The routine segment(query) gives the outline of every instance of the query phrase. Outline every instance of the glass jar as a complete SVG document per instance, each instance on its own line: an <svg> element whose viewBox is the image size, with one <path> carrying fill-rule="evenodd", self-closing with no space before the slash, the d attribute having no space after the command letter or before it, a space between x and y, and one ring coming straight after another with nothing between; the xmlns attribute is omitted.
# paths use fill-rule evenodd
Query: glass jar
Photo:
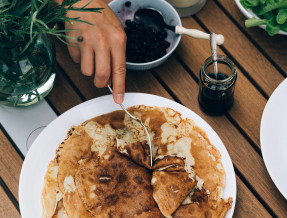
<svg viewBox="0 0 287 218"><path fill-rule="evenodd" d="M201 10L204 6L206 4L207 0L165 0L168 2L175 8L181 18L187 17L195 14Z"/></svg>
<svg viewBox="0 0 287 218"><path fill-rule="evenodd" d="M25 50L25 44L20 44L12 48L2 50L0 56L0 103L10 106L27 106L36 103L45 97L51 90L53 86L55 78L55 52L54 45L50 39L44 34L39 34L33 43Z"/></svg>
<svg viewBox="0 0 287 218"><path fill-rule="evenodd" d="M232 61L227 57L222 55L218 55L217 58L218 67L218 71L217 75L214 74L214 70L212 57L207 58L204 63L202 67L200 72L199 93L198 98L199 104L202 110L206 113L212 115L220 115L224 113L229 110L232 106L234 101L234 94L235 84L237 77L236 67Z"/></svg>

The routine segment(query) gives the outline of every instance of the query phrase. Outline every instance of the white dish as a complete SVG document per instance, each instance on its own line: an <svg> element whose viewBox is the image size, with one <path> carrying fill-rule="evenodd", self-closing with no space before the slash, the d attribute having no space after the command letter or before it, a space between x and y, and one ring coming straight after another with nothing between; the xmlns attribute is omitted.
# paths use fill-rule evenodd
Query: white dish
<svg viewBox="0 0 287 218"><path fill-rule="evenodd" d="M261 148L264 161L267 169L273 181L283 196L287 199L287 175L285 170L287 169L287 116L287 79L285 79L276 89L271 96L268 101L265 107L261 121L260 132L260 136Z"/></svg>
<svg viewBox="0 0 287 218"><path fill-rule="evenodd" d="M164 18L165 22L170 25L177 26L181 26L181 20L177 12L169 3L164 0L135 0L131 1L131 7L124 7L126 0L114 0L108 4L118 17L125 27L125 20L129 19L134 21L134 13L140 8L153 8L161 12ZM167 53L162 57L153 61L145 63L138 63L126 62L127 69L134 70L148 70L156 67L160 65L166 61L177 47L181 39L181 35L175 33L171 31L167 31L168 35L166 39L168 41L172 44L170 46L167 50Z"/></svg>
<svg viewBox="0 0 287 218"><path fill-rule="evenodd" d="M54 158L56 149L60 143L64 140L68 131L72 125L79 125L83 122L94 117L117 110L121 109L119 105L115 104L111 95L108 95L85 102L67 111L50 123L37 138L31 147L24 161L21 172L19 186L19 201L22 218L39 218L41 214L41 210L40 197L45 173L48 163ZM193 119L199 127L205 130L212 144L218 148L222 156L222 162L226 172L226 182L223 196L224 198L231 197L233 198L233 203L232 207L228 212L226 217L231 218L233 214L236 200L236 180L233 166L229 155L224 145L219 137L213 129L199 116L187 108L175 102L162 97L148 94L136 93L126 93L124 105L127 107L143 104L149 106L158 106L171 108L181 113L183 117L187 117Z"/></svg>
<svg viewBox="0 0 287 218"><path fill-rule="evenodd" d="M235 0L235 1L237 5L237 6L241 12L245 15L245 17L249 19L253 17L257 18L259 17L255 15L251 10L247 9L246 9L241 5L240 0ZM287 35L287 32L285 32L281 30L277 33L283 35ZM259 25L259 27L261 27L263 29L267 28L266 27L266 25Z"/></svg>

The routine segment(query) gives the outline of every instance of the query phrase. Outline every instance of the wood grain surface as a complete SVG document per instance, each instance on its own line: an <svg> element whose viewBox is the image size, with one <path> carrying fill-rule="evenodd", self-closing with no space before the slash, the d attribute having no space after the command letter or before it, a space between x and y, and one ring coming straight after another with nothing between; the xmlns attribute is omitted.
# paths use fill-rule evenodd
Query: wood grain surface
<svg viewBox="0 0 287 218"><path fill-rule="evenodd" d="M19 218L21 217L19 213L6 194L2 187L0 185L0 218Z"/></svg>
<svg viewBox="0 0 287 218"><path fill-rule="evenodd" d="M263 29L256 27L247 29L244 25L245 18L238 9L234 0L209 0L202 10L195 15L182 19L183 27L224 34L225 43L218 47L218 54L226 55L233 60L236 66L238 76L235 89L235 101L233 107L225 114L221 116L210 116L202 112L199 106L197 98L199 89L198 83L200 69L206 58L210 56L209 41L195 39L184 35L174 54L162 65L149 71L127 71L126 78L126 92L137 92L158 95L175 101L189 108L208 122L221 138L230 155L236 172L237 190L236 206L234 214L234 218L251 217L286 217L287 211L287 201L278 190L267 172L261 153L260 140L260 124L263 111L268 99L276 88L287 76L287 37L278 35L271 38ZM56 81L53 89L46 99L58 115L81 103L94 98L110 94L107 88L98 89L94 86L93 77L87 77L81 74L80 65L73 62L68 52L67 46L55 39L57 59ZM20 217L17 207L19 176L23 161L13 145L2 126L0 132L0 218Z"/></svg>
<svg viewBox="0 0 287 218"><path fill-rule="evenodd" d="M263 200L269 203L277 214L283 215L287 213L287 202L279 192L273 183L266 169L263 161L259 154L258 154L240 132L226 116L213 117L205 114L200 110L197 99L198 89L198 85L194 80L175 59L170 58L166 64L155 70L158 75L166 84L169 88L176 96L182 104L186 106L198 114L204 119L213 127L220 137L225 145L230 155L234 165L247 181L250 186L254 188L255 191L259 193ZM171 66L176 67L176 73L172 70Z"/></svg>
<svg viewBox="0 0 287 218"><path fill-rule="evenodd" d="M247 188L243 186L243 182L241 181L240 180L240 185L239 189L240 189L242 193L242 197L246 199L241 201L240 201L236 204L239 204L239 208L241 207L240 205L244 203L247 204L247 201L250 201L251 198L253 207L258 207L256 210L258 215L263 215L267 216L268 212L264 208L256 199L252 194ZM148 93L153 93L153 94L157 93L156 89L159 89L164 90L159 82L157 82L152 86L154 90L152 90ZM174 65L174 66L179 63L174 63L171 61L175 59L173 57L167 64L167 69L173 69L169 67L171 66L169 65ZM179 81L181 81L181 76L180 78L177 70L177 74L173 74L175 78L171 78L171 80L176 81L177 78L178 80ZM235 214L235 217L241 217L244 213L243 211L237 210ZM152 75L148 72L144 72L147 73L150 81L152 80ZM169 75L166 69L162 69L163 74L168 74L165 76ZM141 72L130 72L128 76L128 77L134 74L131 73L137 74ZM58 100L54 98L55 102L52 103L55 105L57 105ZM186 87L188 92L193 91L193 90L188 89L191 87L187 86ZM64 60L57 59L59 63L64 62ZM141 84L140 88L141 87L144 88L145 84ZM196 87L196 92L198 88L196 84L192 87ZM167 93L165 97L171 98L171 97L170 95L169 97ZM183 95L188 96L188 94L182 93ZM246 207L246 205L242 205L242 207ZM160 70L160 68L159 68L154 71ZM181 69L179 65L178 70ZM182 85L185 85L181 83L181 82L178 82ZM81 89L84 93L86 92L85 91ZM83 85L83 87L88 87L84 85ZM187 82L191 82L189 81L187 80ZM253 198L250 197L253 196ZM87 83L89 82L88 80Z"/></svg>
<svg viewBox="0 0 287 218"><path fill-rule="evenodd" d="M208 30L221 33L224 35L225 39L223 46L228 52L231 57L236 60L236 61L255 83L269 96L284 78L277 70L259 50L255 46L237 27L223 12L213 1L208 1L204 9L195 16L206 26L208 26ZM212 19L212 25L209 24Z"/></svg>
<svg viewBox="0 0 287 218"><path fill-rule="evenodd" d="M255 143L258 148L260 147L259 136L261 116L267 100L246 76L237 65L237 69L238 77L236 84L235 99L235 103L233 108L229 112L232 116L235 121L246 133L251 140ZM184 36L178 49L178 53L181 58L198 78L199 76L199 72L202 65L204 61L210 54L209 43L206 41L201 41L193 39L189 37ZM192 19L184 19L183 24L188 28L192 28L203 29ZM219 47L218 54L225 54ZM224 42L227 43L228 39ZM282 77L281 82L284 78Z"/></svg>
<svg viewBox="0 0 287 218"><path fill-rule="evenodd" d="M240 11L237 7L235 1L217 0L216 3L225 10L226 14L231 17L240 28L243 33L246 34L250 41L257 46L259 50L264 52L262 53L269 58L275 66L279 68L286 78L287 72L287 66L286 62L287 50L287 40L285 35L276 35L272 37L269 36L266 31L262 29L257 27L251 28L246 28L244 23L246 18ZM272 75L272 72L269 73Z"/></svg>
<svg viewBox="0 0 287 218"><path fill-rule="evenodd" d="M21 168L23 161L12 145L2 131L1 129L0 131L0 176L7 186L12 193L14 197L18 200L18 187Z"/></svg>

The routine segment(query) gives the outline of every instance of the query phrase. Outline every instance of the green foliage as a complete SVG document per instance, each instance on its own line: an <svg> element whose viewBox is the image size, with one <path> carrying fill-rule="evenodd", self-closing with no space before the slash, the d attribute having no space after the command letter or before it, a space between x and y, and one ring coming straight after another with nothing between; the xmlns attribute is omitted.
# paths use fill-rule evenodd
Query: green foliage
<svg viewBox="0 0 287 218"><path fill-rule="evenodd" d="M245 26L247 27L251 27L260 25L265 24L266 26L266 30L269 35L272 36L276 34L281 30L286 32L287 26L287 0L240 0L240 2L243 6L244 8L252 10L259 18L260 19L254 18L252 18L245 21Z"/></svg>
<svg viewBox="0 0 287 218"><path fill-rule="evenodd" d="M13 99L14 105L18 105L19 100L23 96L27 94L30 100L35 93L40 98L36 89L46 81L53 70L55 61L53 56L50 52L51 48L46 35L52 35L58 38L66 44L66 39L73 39L65 34L66 31L71 31L71 29L65 30L58 28L58 22L82 22L90 24L79 17L66 17L68 11L91 12L96 12L101 13L101 8L89 8L87 7L92 1L82 7L78 8L72 6L81 0L63 0L62 4L60 5L51 0L0 0L0 101L5 101L8 99Z"/></svg>
<svg viewBox="0 0 287 218"><path fill-rule="evenodd" d="M0 0L0 52L2 49L13 48L17 44L25 44L24 50L28 47L39 34L42 33L56 36L63 41L69 37L65 35L65 31L71 31L69 30L59 30L57 24L60 22L87 22L82 20L78 17L73 18L65 16L68 11L94 12L100 12L101 8L86 8L91 2L80 8L73 7L73 5L81 0L63 0L62 4L60 5L51 0Z"/></svg>

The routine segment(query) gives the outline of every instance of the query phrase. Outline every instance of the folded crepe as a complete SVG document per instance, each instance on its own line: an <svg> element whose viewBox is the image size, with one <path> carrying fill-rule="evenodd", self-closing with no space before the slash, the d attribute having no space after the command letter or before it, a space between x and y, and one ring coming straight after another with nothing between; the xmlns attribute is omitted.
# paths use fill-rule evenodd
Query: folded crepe
<svg viewBox="0 0 287 218"><path fill-rule="evenodd" d="M225 176L219 151L210 143L205 132L196 126L191 119L183 119L179 113L171 109L167 108L140 106L135 106L128 109L130 113L142 120L149 130L152 139L154 163L153 167L150 166L150 156L146 133L140 124L129 117L122 111L117 111L99 116L85 122L81 125L71 128L66 139L59 146L56 152L56 156L49 166L46 174L44 187L42 192L44 217L99 217L118 217L122 216L131 217L159 217L166 216L189 217L195 214L201 215L203 211L212 208L218 208L212 214L225 214L231 204L230 199L226 200L220 199L224 185ZM52 174L50 169L55 169Z"/></svg>
<svg viewBox="0 0 287 218"><path fill-rule="evenodd" d="M135 123L124 122L126 127L130 131L125 131L117 137L117 147L118 151L127 156L140 165L153 170L159 170L163 173L153 173L153 181L158 181L153 183L154 191L153 196L164 216L169 217L180 205L183 201L188 202L192 202L189 194L195 186L199 189L206 189L211 200L217 200L221 198L225 180L225 174L221 160L221 156L219 152L210 142L205 132L194 124L190 119L182 119L180 114L170 109L162 108L152 108L148 111L146 107L138 107L133 107L130 112L141 119L148 127L152 135L153 155L156 159L152 168L150 165L150 155L149 146L146 140L143 136L144 130L137 126L141 130L138 137L130 133L134 127ZM173 190L166 187L172 187L172 183L175 185L181 184L176 197L171 199L166 196L174 196ZM162 177L162 181L168 180L169 185L165 186L158 180L154 179L154 177ZM171 175L167 172L173 172ZM185 183L181 183L184 179Z"/></svg>
<svg viewBox="0 0 287 218"><path fill-rule="evenodd" d="M152 196L153 192L150 183L151 177L151 173L149 170L138 165L128 158L122 155L114 148L111 146L99 161L92 159L82 163L76 175L76 186L79 192L79 194L85 208L95 217L132 217L136 216L145 217L161 217L161 215Z"/></svg>
<svg viewBox="0 0 287 218"><path fill-rule="evenodd" d="M189 174L184 170L184 166L185 166L183 158L180 158L171 156L167 156L159 158L155 161L153 166L151 168L150 162L150 158L149 145L145 142L137 142L129 144L125 144L124 149L121 144L117 143L117 149L122 153L127 156L131 159L138 164L147 168L153 170L151 184L153 187L153 197L157 204L162 214L166 217L171 217L174 211L178 208L195 186L198 183L190 178L189 179ZM120 140L116 141L120 143Z"/></svg>
<svg viewBox="0 0 287 218"><path fill-rule="evenodd" d="M57 176L58 172L58 165L55 158L49 163L45 176L44 181L44 185L42 191L41 199L42 207L42 218L45 218L52 217L56 210L58 202L61 200L63 195L58 186Z"/></svg>
<svg viewBox="0 0 287 218"><path fill-rule="evenodd" d="M177 211L173 214L173 218L190 218L194 217L201 218L209 217L224 218L228 210L231 208L232 204L232 197L227 199L212 200L201 202L195 202L185 205L180 206Z"/></svg>
<svg viewBox="0 0 287 218"><path fill-rule="evenodd" d="M144 124L148 127L152 140L153 147L152 151L154 159L160 159L166 156L173 156L184 159L184 170L188 173L190 178L196 180L199 190L203 187L208 190L210 199L213 200L217 200L221 198L225 181L225 172L221 160L221 155L217 148L211 144L205 131L195 125L193 121L187 118L183 119L179 113L169 108L164 108L140 106L136 106L129 108L129 112L133 115L142 120ZM126 116L124 120L124 131L119 131L117 137L117 148L122 154L126 155L143 166L149 167L149 149L146 143L147 137L143 127L137 122L130 119Z"/></svg>
<svg viewBox="0 0 287 218"><path fill-rule="evenodd" d="M68 217L65 210L63 203L63 199L60 200L60 202L59 200L55 211L52 217L53 218L68 218Z"/></svg>
<svg viewBox="0 0 287 218"><path fill-rule="evenodd" d="M151 183L153 187L153 197L157 203L160 210L162 214L166 217L171 217L174 212L181 204L196 185L196 181L191 180L186 172L174 172L154 171Z"/></svg>

